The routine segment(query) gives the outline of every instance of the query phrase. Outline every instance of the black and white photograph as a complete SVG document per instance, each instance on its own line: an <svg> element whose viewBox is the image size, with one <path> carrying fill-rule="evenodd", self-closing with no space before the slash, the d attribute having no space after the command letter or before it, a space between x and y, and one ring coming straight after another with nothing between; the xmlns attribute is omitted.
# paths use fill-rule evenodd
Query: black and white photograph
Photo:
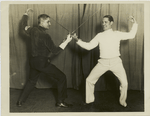
<svg viewBox="0 0 150 116"><path fill-rule="evenodd" d="M33 2L27 1L25 2L8 2L6 7L2 4L3 11L7 10L7 16L3 12L3 16L8 18L6 22L8 26L8 33L6 38L2 37L2 52L6 53L8 66L5 77L2 74L2 92L5 86L5 92L2 97L4 100L5 96L8 102L2 103L2 112L8 111L8 113L13 114L26 115L26 113L35 113L43 115L47 113L51 114L63 115L66 113L75 113L82 114L95 113L99 115L106 112L106 115L112 115L112 113L120 113L120 115L126 115L123 113L128 113L143 116L143 113L147 111L148 95L146 87L148 81L144 78L147 77L147 65L145 53L149 54L150 51L147 51L145 42L147 37L146 33L150 26L149 24L145 18L150 19L146 10L146 2L96 2ZM4 84L4 79L7 78L6 83L8 84ZM7 48L7 53L3 50ZM7 110L3 110L7 107Z"/></svg>

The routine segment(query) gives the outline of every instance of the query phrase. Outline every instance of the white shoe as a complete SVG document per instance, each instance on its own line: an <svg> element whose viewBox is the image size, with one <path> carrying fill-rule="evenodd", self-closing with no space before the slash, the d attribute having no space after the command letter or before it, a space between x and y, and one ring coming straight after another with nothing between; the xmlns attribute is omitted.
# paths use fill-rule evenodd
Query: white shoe
<svg viewBox="0 0 150 116"><path fill-rule="evenodd" d="M127 103L125 101L124 103L120 103L123 107L127 107Z"/></svg>

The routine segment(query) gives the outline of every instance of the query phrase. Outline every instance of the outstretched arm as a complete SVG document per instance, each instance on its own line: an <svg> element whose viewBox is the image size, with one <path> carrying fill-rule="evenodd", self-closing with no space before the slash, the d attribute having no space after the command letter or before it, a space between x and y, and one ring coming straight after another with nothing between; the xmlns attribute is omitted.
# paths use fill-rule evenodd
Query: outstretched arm
<svg viewBox="0 0 150 116"><path fill-rule="evenodd" d="M47 48L52 54L51 55L53 54L56 55L61 52L61 51L65 49L65 48L72 39L73 38L69 35L68 35L66 40L62 43L58 46L60 47L55 46L55 45L50 36L47 34L45 38L46 42L45 40L45 44ZM35 34L38 35L38 34L39 33Z"/></svg>
<svg viewBox="0 0 150 116"><path fill-rule="evenodd" d="M90 50L94 48L98 45L98 43L97 39L100 37L99 34L97 35L89 42L85 42L80 39L78 39L76 43L81 47L87 50Z"/></svg>
<svg viewBox="0 0 150 116"><path fill-rule="evenodd" d="M129 19L133 24L132 28L131 28L130 32L118 32L118 36L122 39L121 40L133 39L135 37L138 27L138 25L134 17L132 16L130 16Z"/></svg>
<svg viewBox="0 0 150 116"><path fill-rule="evenodd" d="M67 35L67 39L62 43L58 46L62 49L66 49L65 48L72 39L71 35L69 35L71 34Z"/></svg>

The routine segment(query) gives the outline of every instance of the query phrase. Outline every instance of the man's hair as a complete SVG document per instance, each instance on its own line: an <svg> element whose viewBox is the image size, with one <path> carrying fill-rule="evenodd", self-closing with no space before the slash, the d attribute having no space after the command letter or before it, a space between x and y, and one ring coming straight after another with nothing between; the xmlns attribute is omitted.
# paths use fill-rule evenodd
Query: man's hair
<svg viewBox="0 0 150 116"><path fill-rule="evenodd" d="M38 16L38 24L40 24L41 20L41 19L46 20L48 18L49 18L51 17L46 14L42 14Z"/></svg>
<svg viewBox="0 0 150 116"><path fill-rule="evenodd" d="M114 20L112 16L110 15L106 15L102 18L108 18L110 22L113 21L114 23Z"/></svg>

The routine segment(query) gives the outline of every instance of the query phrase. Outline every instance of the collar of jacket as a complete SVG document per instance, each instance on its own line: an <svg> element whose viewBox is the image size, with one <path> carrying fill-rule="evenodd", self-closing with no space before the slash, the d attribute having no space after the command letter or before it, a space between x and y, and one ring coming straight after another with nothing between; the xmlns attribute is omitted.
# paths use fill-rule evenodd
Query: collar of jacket
<svg viewBox="0 0 150 116"><path fill-rule="evenodd" d="M110 29L103 31L105 32L112 32L113 31L112 28Z"/></svg>
<svg viewBox="0 0 150 116"><path fill-rule="evenodd" d="M46 30L44 27L40 26L37 27L42 31L45 32Z"/></svg>

